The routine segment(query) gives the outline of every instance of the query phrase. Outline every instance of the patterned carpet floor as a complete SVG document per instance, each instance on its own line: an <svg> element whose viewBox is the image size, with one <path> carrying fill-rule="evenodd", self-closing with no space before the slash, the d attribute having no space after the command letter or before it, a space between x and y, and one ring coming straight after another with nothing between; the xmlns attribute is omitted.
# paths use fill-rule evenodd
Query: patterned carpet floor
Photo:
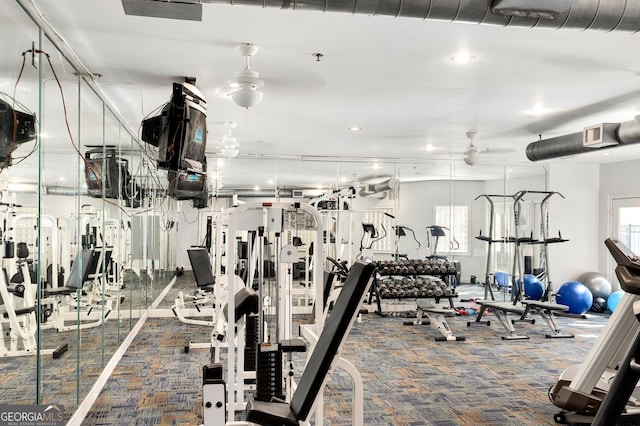
<svg viewBox="0 0 640 426"><path fill-rule="evenodd" d="M102 372L106 364L128 334L137 319L125 317L133 311L142 311L141 306L148 306L158 295L172 276L164 274L158 276L151 282L138 279L125 279L126 285L118 295L124 299L119 311L115 310L109 313L103 326L78 330L59 331L45 327L52 323L50 319L43 323L40 342L43 349L53 349L67 344L68 350L59 358L53 358L50 353L42 354L39 361L34 354L25 356L0 356L0 403L11 404L35 404L39 397L41 404L54 404L64 406L65 419L70 418L78 405L85 397ZM8 323L3 325L5 347L10 348L10 339L7 335ZM76 324L76 318L74 314L64 324L68 326ZM90 322L82 313L79 318L84 325ZM22 342L19 338L18 350L23 350Z"/></svg>
<svg viewBox="0 0 640 426"><path fill-rule="evenodd" d="M447 319L454 334L467 337L463 342L435 342L439 332L431 325L405 326L403 318L369 313L355 324L344 347L343 355L359 369L364 382L364 424L369 425L538 425L553 424L553 414L559 410L550 403L547 393L565 367L582 362L609 317L605 315L590 314L588 319L559 318L561 329L576 336L571 339L546 339L548 328L541 320L532 325L516 325L531 339L515 341L501 340L504 330L490 313L491 326L467 327L467 321L474 320L474 316L458 316ZM197 425L203 422L201 404L202 366L209 362L209 350L194 350L184 353L185 342L189 339L205 343L209 338L209 330L205 327L184 324L175 318L153 318L148 320L117 367L82 425ZM351 382L346 374L336 369L325 390L324 425L351 425ZM482 294L479 286L463 285L458 288L459 297L455 305L470 306L463 301ZM173 300L176 291L194 285L182 276L166 299ZM364 305L373 311L375 306Z"/></svg>

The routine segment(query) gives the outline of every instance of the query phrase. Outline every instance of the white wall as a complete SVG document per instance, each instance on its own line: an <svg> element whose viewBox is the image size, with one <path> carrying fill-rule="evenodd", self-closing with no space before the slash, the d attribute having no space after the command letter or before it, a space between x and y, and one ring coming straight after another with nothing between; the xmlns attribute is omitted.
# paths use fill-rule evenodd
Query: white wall
<svg viewBox="0 0 640 426"><path fill-rule="evenodd" d="M548 252L550 276L555 290L566 281L575 279L580 273L598 270L598 250L602 243L599 234L599 211L598 207L600 180L599 166L594 164L573 164L557 163L549 166L549 190L560 192L564 195L565 199L554 197L550 200L550 210L549 231L552 236L556 236L559 229L562 233L562 237L570 240L565 243L551 245Z"/></svg>

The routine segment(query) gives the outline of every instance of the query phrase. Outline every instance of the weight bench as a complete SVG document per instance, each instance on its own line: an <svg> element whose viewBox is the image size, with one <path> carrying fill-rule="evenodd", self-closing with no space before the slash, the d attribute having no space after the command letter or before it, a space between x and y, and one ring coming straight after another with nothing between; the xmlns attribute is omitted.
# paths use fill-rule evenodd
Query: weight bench
<svg viewBox="0 0 640 426"><path fill-rule="evenodd" d="M312 413L318 398L330 373L339 357L339 353L359 312L360 307L372 281L375 268L373 264L360 261L356 261L351 268L343 287L327 319L317 342L309 358L290 403L277 401L269 402L251 400L247 406L247 421L266 426L281 425L298 426L300 421L307 421Z"/></svg>
<svg viewBox="0 0 640 426"><path fill-rule="evenodd" d="M439 307L425 301L421 306L420 299L417 300L417 308L416 319L413 321L405 321L403 325L428 325L433 324L442 335L435 338L436 341L463 341L467 339L463 336L455 336L451 330L447 322L445 317L454 317L456 314L455 309ZM427 316L428 320L423 322L422 318L423 312Z"/></svg>
<svg viewBox="0 0 640 426"><path fill-rule="evenodd" d="M507 301L503 302L487 300L480 300L475 302L481 306L475 321L471 321L467 322L467 326L483 324L489 326L491 321L481 319L488 308L491 308L491 310L509 334L506 336L502 336L502 340L517 340L528 339L528 336L518 334L514 326L514 322L526 321L532 323L535 321L523 319L525 315L525 307L519 304L514 305L512 301ZM516 314L519 319L511 319L509 314Z"/></svg>
<svg viewBox="0 0 640 426"><path fill-rule="evenodd" d="M494 314L509 334L501 338L507 340L528 339L528 336L518 334L515 329L514 325L516 322L535 323L535 319L531 318L530 314L539 314L551 330L553 334L547 334L546 338L571 338L575 336L569 334L565 334L561 332L555 319L554 312L563 312L568 310L568 306L549 302L530 300L524 300L515 305L511 301L501 302L484 300L475 302L482 306L474 323L468 321L467 326L475 324L483 324L490 325L490 321L482 321L482 317L487 308L491 308ZM510 318L509 314L516 314L520 318L514 319Z"/></svg>
<svg viewBox="0 0 640 426"><path fill-rule="evenodd" d="M529 313L538 313L552 331L552 334L547 334L546 338L572 338L575 336L571 334L565 334L561 332L555 318L554 312L564 312L568 311L569 307L565 305L548 302L529 300L525 300L521 302L525 306L525 310L520 318L523 319L527 317Z"/></svg>

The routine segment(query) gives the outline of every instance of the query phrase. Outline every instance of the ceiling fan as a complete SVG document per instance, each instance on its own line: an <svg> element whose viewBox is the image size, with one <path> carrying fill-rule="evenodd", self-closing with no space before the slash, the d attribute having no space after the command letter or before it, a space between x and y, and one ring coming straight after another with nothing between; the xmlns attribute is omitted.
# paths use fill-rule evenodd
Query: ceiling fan
<svg viewBox="0 0 640 426"><path fill-rule="evenodd" d="M469 145L466 149L464 155L464 162L468 165L472 166L478 163L480 153L478 149L474 144L473 139L475 138L476 132L471 131L467 131L466 134L470 141Z"/></svg>
<svg viewBox="0 0 640 426"><path fill-rule="evenodd" d="M469 140L469 144L464 153L463 159L466 165L473 166L479 163L480 157L489 154L506 153L513 152L513 149L505 148L507 149L491 149L487 148L481 151L474 143L474 139L478 132L472 131L467 131L466 135Z"/></svg>
<svg viewBox="0 0 640 426"><path fill-rule="evenodd" d="M236 88L229 94L236 104L244 108L252 107L256 105L262 100L264 83L259 77L258 73L250 68L249 58L258 52L258 47L250 43L242 43L237 45L237 49L244 58L244 68L240 71L236 73L235 84Z"/></svg>
<svg viewBox="0 0 640 426"><path fill-rule="evenodd" d="M234 137L232 133L233 129L237 126L235 122L229 121L224 124L226 129L226 133L221 140L219 145L220 149L219 151L222 156L227 158L231 158L236 157L239 153L239 144L237 138Z"/></svg>

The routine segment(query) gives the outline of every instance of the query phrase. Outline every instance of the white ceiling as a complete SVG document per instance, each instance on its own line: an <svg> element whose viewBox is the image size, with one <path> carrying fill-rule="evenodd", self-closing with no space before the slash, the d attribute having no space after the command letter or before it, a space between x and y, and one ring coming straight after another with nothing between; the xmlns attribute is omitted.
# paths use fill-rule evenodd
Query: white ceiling
<svg viewBox="0 0 640 426"><path fill-rule="evenodd" d="M325 187L374 176L396 176L405 181L455 177L471 179L502 178L504 171L499 165L510 165L512 172L542 172L543 163L528 162L524 150L531 141L577 132L591 123L631 121L640 111L640 40L635 33L514 28L401 18L204 4L202 22L125 15L121 0L33 0L35 4L91 72L102 75L95 81L135 133L144 117L169 100L172 82L193 76L208 102L208 150L212 157L225 132L224 122L235 121L241 156L217 163L226 189L278 186ZM37 31L16 2L5 2L0 17L0 91L12 94L22 62L20 54L38 40ZM47 136L44 140L46 178L74 180L73 154L60 106L46 113ZM264 98L256 108L242 109L228 98L229 86L244 62L235 45L248 41L260 47L250 64L265 82ZM71 69L46 42L63 88L72 126L77 126L77 91ZM553 161L602 163L640 158L640 144L610 150L611 156L603 156L601 151ZM36 113L38 106L32 70L26 70L16 90L16 98ZM469 167L462 162L469 129L477 132L477 147L501 152L483 155L479 166ZM3 173L12 178L33 181L38 159L34 156ZM83 144L102 141L101 122L88 119L83 122ZM50 70L44 66L46 105L56 105L60 95ZM476 60L462 66L450 60L458 51L468 51ZM537 104L549 111L540 117L530 113ZM83 104L83 117L89 117L93 106ZM347 131L352 125L363 128L358 134ZM24 145L19 152L26 153L33 147ZM324 54L319 62L313 53ZM436 148L427 152L428 143Z"/></svg>

